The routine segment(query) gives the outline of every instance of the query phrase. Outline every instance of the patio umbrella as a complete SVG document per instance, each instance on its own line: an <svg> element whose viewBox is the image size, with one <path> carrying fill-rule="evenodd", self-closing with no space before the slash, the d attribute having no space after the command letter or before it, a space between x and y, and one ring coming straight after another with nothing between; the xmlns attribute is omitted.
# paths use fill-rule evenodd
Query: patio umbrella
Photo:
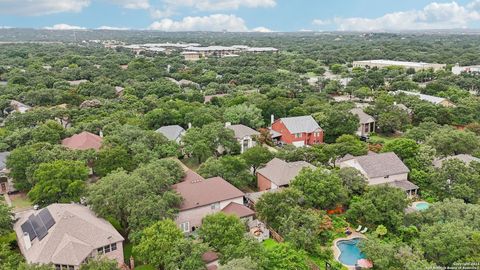
<svg viewBox="0 0 480 270"><path fill-rule="evenodd" d="M366 259L361 259L357 260L357 265L362 268L367 269L369 269L373 267L373 263L370 260Z"/></svg>

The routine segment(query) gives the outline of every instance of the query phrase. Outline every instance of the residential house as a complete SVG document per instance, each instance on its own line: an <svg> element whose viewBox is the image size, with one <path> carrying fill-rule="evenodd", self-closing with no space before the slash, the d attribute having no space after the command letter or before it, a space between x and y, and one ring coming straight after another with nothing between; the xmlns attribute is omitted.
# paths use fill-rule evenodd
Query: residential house
<svg viewBox="0 0 480 270"><path fill-rule="evenodd" d="M96 216L94 212L87 207L77 204L51 204L45 208L38 210L33 210L17 213L17 220L14 226L19 249L28 263L37 264L53 264L57 270L78 270L82 264L93 258L101 256L109 259L116 260L120 265L124 263L123 250L123 243L124 239L109 222Z"/></svg>
<svg viewBox="0 0 480 270"><path fill-rule="evenodd" d="M359 136L365 137L369 135L370 133L375 132L375 119L371 116L363 111L363 109L359 108L355 108L349 111L351 112L351 113L359 117L359 121L360 125L356 133Z"/></svg>
<svg viewBox="0 0 480 270"><path fill-rule="evenodd" d="M14 111L20 113L24 113L32 109L30 108L33 108L25 104L15 100L11 100L10 105L10 106L13 110Z"/></svg>
<svg viewBox="0 0 480 270"><path fill-rule="evenodd" d="M168 125L170 126L165 126L161 127L155 131L155 132L163 134L168 140L178 142L176 143L180 143L181 139L181 138L185 133L186 132L184 128L178 125Z"/></svg>
<svg viewBox="0 0 480 270"><path fill-rule="evenodd" d="M227 96L227 94L216 94L214 95L208 95L204 96L204 103L212 102L210 101L215 97L219 98Z"/></svg>
<svg viewBox="0 0 480 270"><path fill-rule="evenodd" d="M473 156L466 154L458 154L460 155L449 156L441 159L437 159L433 161L433 163L434 167L439 168L440 168L443 166L443 162L447 160L457 159L457 160L461 161L467 165L470 165L471 162L479 162L480 164L480 158L477 158Z"/></svg>
<svg viewBox="0 0 480 270"><path fill-rule="evenodd" d="M408 91L399 90L395 92L395 94L399 94L402 93L411 96L416 96L421 100L426 101L432 103L436 105L440 105L446 107L453 107L455 106L452 102L447 99L446 98L433 96L419 93L418 92L414 92Z"/></svg>
<svg viewBox="0 0 480 270"><path fill-rule="evenodd" d="M225 126L229 129L234 131L234 135L237 140L241 146L241 153L245 152L246 150L255 146L257 142L253 139L260 134L259 132L247 126L241 124L231 125L228 121Z"/></svg>
<svg viewBox="0 0 480 270"><path fill-rule="evenodd" d="M180 194L183 199L178 215L175 221L184 233L189 233L194 231L202 224L202 220L205 216L219 212L224 209L232 203L238 204L237 208L248 208L243 206L244 198L244 193L220 177L216 177L205 179L193 171L188 170L183 181L172 186L175 191Z"/></svg>
<svg viewBox="0 0 480 270"><path fill-rule="evenodd" d="M70 149L75 150L86 150L93 149L97 151L101 148L103 139L102 137L95 134L88 132L84 131L80 133L64 139L62 141L62 145Z"/></svg>
<svg viewBox="0 0 480 270"><path fill-rule="evenodd" d="M308 168L315 169L316 167L305 161L287 162L277 158L275 158L270 161L262 168L257 171L257 186L259 191L263 191L267 190L280 188L289 186L290 182L298 175L303 168Z"/></svg>
<svg viewBox="0 0 480 270"><path fill-rule="evenodd" d="M409 170L406 166L396 154L392 152L378 154L371 151L368 155L353 157L355 156L348 155L339 161L340 168L351 167L360 171L367 179L369 185L374 185L385 184L402 189L410 196L416 195L419 187L408 181L408 176Z"/></svg>
<svg viewBox="0 0 480 270"><path fill-rule="evenodd" d="M83 79L79 80L68 81L68 82L70 85L71 86L77 86L83 83L86 83L90 81Z"/></svg>
<svg viewBox="0 0 480 270"><path fill-rule="evenodd" d="M8 152L0 152L0 194L10 193L11 192L16 191L14 187L12 179L8 176L9 171L7 168L6 164L6 160L10 153Z"/></svg>
<svg viewBox="0 0 480 270"><path fill-rule="evenodd" d="M244 221L249 222L253 221L254 220L255 212L242 204L239 204L235 202L232 202L220 211L224 212L226 214L238 216L237 217Z"/></svg>
<svg viewBox="0 0 480 270"><path fill-rule="evenodd" d="M323 143L323 138L324 134L323 130L313 118L313 117L309 115L307 116L289 117L277 119L275 122L272 115L272 121L271 130L278 134L272 134L272 139L275 135L280 134L280 136L274 138L282 143L288 144L292 144L298 147Z"/></svg>

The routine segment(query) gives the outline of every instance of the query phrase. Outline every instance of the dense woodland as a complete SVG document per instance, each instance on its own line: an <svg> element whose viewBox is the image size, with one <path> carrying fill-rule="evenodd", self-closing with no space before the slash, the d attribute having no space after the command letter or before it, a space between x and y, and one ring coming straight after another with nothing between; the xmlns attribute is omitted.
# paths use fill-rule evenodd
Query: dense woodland
<svg viewBox="0 0 480 270"><path fill-rule="evenodd" d="M326 260L339 270L342 266L334 261L331 249L333 239L338 238L348 224L364 224L371 228L361 250L374 262L374 269L428 269L435 266L447 267L459 263L480 262L480 162L467 164L451 159L438 168L431 163L436 159L458 154L469 154L480 158L480 76L473 74L453 75L449 69L455 64L465 65L480 64L480 35L436 34L282 33L264 34L131 32L127 31L36 31L0 28L0 41L61 41L57 43L0 43L0 89L0 152L11 151L7 164L17 189L27 193L32 203L42 206L57 202L86 201L96 213L110 221L128 240L138 262L154 269L203 269L201 254L209 249L220 253L221 269L309 269L313 263L324 269ZM304 160L319 168L315 170L304 170L286 190L264 194L256 206L257 216L285 238L285 242L271 246L258 243L244 236L245 228L239 219L221 214L212 215L205 219L196 239L184 237L173 221L182 199L170 187L182 179L184 170L171 158L177 158L205 177L220 176L243 191L256 191L254 171L275 156L290 161ZM334 162L348 153L357 157L368 152L395 152L410 169L409 180L420 187L420 197L433 204L426 211L405 213L410 202L403 191L385 186L367 186L364 176L354 169L339 169ZM285 146L273 153L260 145L240 154L240 146L224 123L242 124L261 131L259 143L271 146L271 137L263 130L270 125L271 114L276 117L312 115L325 132L325 144L300 148ZM281 52L186 62L179 53L135 55L127 49L106 49L101 44L87 40L114 39L132 43L153 42L195 42L204 45L228 45L273 46ZM12 238L9 208L0 203L0 269L52 269L47 266L32 266L23 263ZM352 68L351 61L365 59L382 59L446 63L448 69L435 72L431 70L417 71L395 67L380 69ZM70 151L60 145L61 140L83 130L105 136L101 151ZM377 119L378 129L365 143L355 136L360 119L349 112L357 102L370 104L365 111ZM416 97L390 94L397 90L407 90L447 98L456 106L446 107L422 101ZM188 129L180 145L155 132L159 127L176 124ZM115 269L116 265L106 261L92 261L81 269ZM14 99L33 108L25 113L15 113L10 103ZM190 80L193 84L179 86L167 78ZM228 94L205 103L204 95ZM342 214L326 214L341 205L347 210ZM330 76L352 79L345 86ZM343 95L352 99L337 103L334 98ZM314 85L308 83L307 78L321 77ZM70 85L73 80L88 80L80 85ZM89 164L93 164L94 177L89 176ZM120 96L114 88L119 86L125 89Z"/></svg>

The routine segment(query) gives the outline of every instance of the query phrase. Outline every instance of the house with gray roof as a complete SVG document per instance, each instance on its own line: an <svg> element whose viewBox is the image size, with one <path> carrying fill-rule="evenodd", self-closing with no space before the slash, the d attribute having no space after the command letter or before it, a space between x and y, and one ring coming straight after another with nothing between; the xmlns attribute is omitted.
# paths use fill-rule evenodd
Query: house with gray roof
<svg viewBox="0 0 480 270"><path fill-rule="evenodd" d="M247 126L240 124L232 125L228 122L225 124L226 128L227 128L234 131L234 135L237 140L241 146L241 152L239 153L242 153L248 149L253 147L256 145L256 141L253 139L257 136L261 134L257 131Z"/></svg>
<svg viewBox="0 0 480 270"><path fill-rule="evenodd" d="M409 169L396 154L392 152L387 153L383 153L375 154L371 153L367 155L354 157L352 156L346 157L340 160L339 163L340 168L351 167L360 171L367 179L369 185L375 185L384 184L402 189L410 196L416 195L419 187L408 181L408 177Z"/></svg>
<svg viewBox="0 0 480 270"><path fill-rule="evenodd" d="M97 217L95 213L87 207L79 204L52 204L43 209L26 211L17 214L17 220L14 226L18 244L20 251L28 263L37 264L51 264L55 265L55 269L66 270L78 270L83 263L92 258L99 257L105 257L112 260L116 260L119 264L123 264L124 260L123 253L123 243L124 239L109 222L101 218Z"/></svg>
<svg viewBox="0 0 480 270"><path fill-rule="evenodd" d="M363 109L359 108L355 108L350 110L350 114L351 113L359 117L359 121L360 125L356 133L358 136L362 136L363 137L368 135L372 132L375 132L375 119L370 115L364 112Z"/></svg>
<svg viewBox="0 0 480 270"><path fill-rule="evenodd" d="M185 133L186 132L184 128L178 125L170 125L168 126L164 126L156 130L157 133L161 133L162 134L169 140L174 141L178 143L180 143L181 138Z"/></svg>
<svg viewBox="0 0 480 270"><path fill-rule="evenodd" d="M440 168L443 166L443 162L449 160L455 159L461 161L467 165L470 165L471 162L479 162L480 164L480 158L477 158L473 156L466 154L460 154L458 155L450 156L443 158L434 160L433 163L434 167L439 168Z"/></svg>
<svg viewBox="0 0 480 270"><path fill-rule="evenodd" d="M291 144L295 146L299 147L323 143L323 138L324 134L323 130L314 119L311 115L306 116L287 117L274 120L274 117L272 115L272 124L270 129L282 135L278 137L277 136L276 140L283 143L287 144Z"/></svg>
<svg viewBox="0 0 480 270"><path fill-rule="evenodd" d="M262 168L257 171L257 182L258 190L262 191L280 188L289 186L291 181L298 175L303 168L315 169L316 167L305 161L287 162L277 158L275 158L270 161Z"/></svg>
<svg viewBox="0 0 480 270"><path fill-rule="evenodd" d="M416 96L421 100L429 102L434 104L439 105L446 107L451 107L455 106L452 102L447 99L446 98L433 96L419 93L417 92L406 91L402 90L399 90L394 93L396 94L403 94L411 96Z"/></svg>

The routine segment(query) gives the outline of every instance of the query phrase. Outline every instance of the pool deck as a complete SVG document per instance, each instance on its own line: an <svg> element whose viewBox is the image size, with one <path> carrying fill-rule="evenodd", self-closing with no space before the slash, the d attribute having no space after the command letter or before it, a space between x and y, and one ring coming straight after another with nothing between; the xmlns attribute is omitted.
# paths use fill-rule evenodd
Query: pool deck
<svg viewBox="0 0 480 270"><path fill-rule="evenodd" d="M355 231L355 229L351 228L349 228L352 233L351 235L342 238L338 238L333 241L333 253L335 260L336 260L341 263L339 260L339 255L340 257L341 252L338 247L337 244L338 241L346 240L350 240L355 238L359 238L366 239L366 237L365 235ZM346 265L342 263L342 264L350 270L355 270L355 266L350 265Z"/></svg>

